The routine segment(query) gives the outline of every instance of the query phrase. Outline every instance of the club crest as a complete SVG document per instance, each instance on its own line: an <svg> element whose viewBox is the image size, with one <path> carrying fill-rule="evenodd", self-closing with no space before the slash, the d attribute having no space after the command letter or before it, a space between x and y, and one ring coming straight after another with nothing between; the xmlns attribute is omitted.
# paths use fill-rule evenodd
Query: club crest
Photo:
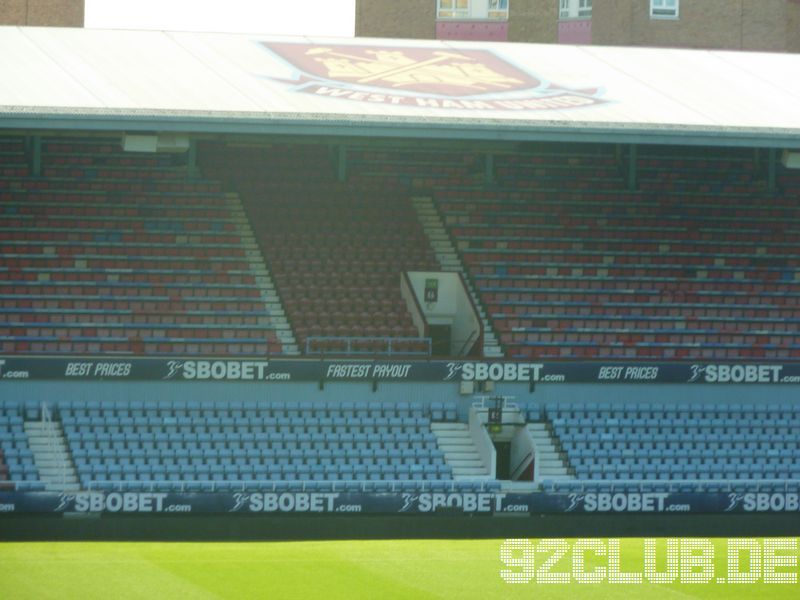
<svg viewBox="0 0 800 600"><path fill-rule="evenodd" d="M294 78L280 81L291 85L291 89L297 92L367 103L433 108L477 110L536 110L577 108L603 103L600 89L570 89L546 80L515 65L489 50L481 49L451 49L440 47L401 47L280 43L263 43L264 47L296 70Z"/></svg>

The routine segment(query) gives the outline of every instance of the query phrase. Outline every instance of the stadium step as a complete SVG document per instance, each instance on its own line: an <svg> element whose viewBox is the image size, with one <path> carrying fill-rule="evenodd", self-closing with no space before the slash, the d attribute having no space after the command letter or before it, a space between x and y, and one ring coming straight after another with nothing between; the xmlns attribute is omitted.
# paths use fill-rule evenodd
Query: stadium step
<svg viewBox="0 0 800 600"><path fill-rule="evenodd" d="M444 453L445 462L452 467L453 479L465 479L488 478L491 474L488 466L484 464L472 439L467 424L463 423L432 423L431 428L437 439L438 448Z"/></svg>
<svg viewBox="0 0 800 600"><path fill-rule="evenodd" d="M527 428L533 440L536 451L537 472L538 480L570 480L575 478L570 472L568 463L564 459L558 449L561 443L545 422L527 423Z"/></svg>
<svg viewBox="0 0 800 600"><path fill-rule="evenodd" d="M280 298L278 294L262 253L248 220L240 198L237 193L226 193L226 199L232 211L236 216L235 222L237 231L245 247L249 270L255 277L255 282L265 306L270 312L277 336L281 343L283 355L300 355L298 344L287 318Z"/></svg>
<svg viewBox="0 0 800 600"><path fill-rule="evenodd" d="M477 294L459 257L452 243L439 213L431 198L423 196L414 196L411 200L419 221L434 250L437 259L443 271L458 272L462 275L473 303L477 308L484 326L484 340L483 355L489 357L503 357L503 352L496 335Z"/></svg>
<svg viewBox="0 0 800 600"><path fill-rule="evenodd" d="M40 421L26 421L24 427L28 441L40 479L44 483L46 491L75 491L80 489L76 471L70 455L60 422L48 420Z"/></svg>

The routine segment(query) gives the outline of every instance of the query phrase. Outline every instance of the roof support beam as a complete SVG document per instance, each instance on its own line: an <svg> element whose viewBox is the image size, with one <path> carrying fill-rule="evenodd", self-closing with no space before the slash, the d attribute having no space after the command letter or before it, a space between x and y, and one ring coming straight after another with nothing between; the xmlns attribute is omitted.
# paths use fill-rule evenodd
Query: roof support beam
<svg viewBox="0 0 800 600"><path fill-rule="evenodd" d="M197 142L195 138L190 138L189 143L189 148L187 154L187 166L188 178L191 180L199 178L200 172L197 162Z"/></svg>
<svg viewBox="0 0 800 600"><path fill-rule="evenodd" d="M344 145L338 145L337 164L337 177L338 181L343 182L347 182L347 147Z"/></svg>
<svg viewBox="0 0 800 600"><path fill-rule="evenodd" d="M768 151L768 171L767 176L769 193L774 194L777 190L777 159L778 161L776 148L770 148Z"/></svg>
<svg viewBox="0 0 800 600"><path fill-rule="evenodd" d="M638 176L637 167L638 146L634 144L629 145L628 160L628 165L627 182L629 191L636 191L638 187L637 174Z"/></svg>
<svg viewBox="0 0 800 600"><path fill-rule="evenodd" d="M0 112L0 129L59 131L152 131L215 135L224 134L307 136L345 138L377 138L434 139L458 142L465 140L480 142L505 143L539 141L657 145L661 144L694 146L763 148L776 147L800 150L800 138L794 130L769 131L728 128L723 131L716 129L669 129L649 127L622 127L609 123L602 127L578 127L567 125L511 124L427 121L422 123L399 119L395 122L371 121L366 117L358 121L284 119L266 120L262 118L232 117L221 115L167 115L129 116L123 115L50 113L16 115Z"/></svg>
<svg viewBox="0 0 800 600"><path fill-rule="evenodd" d="M488 153L484 155L484 174L485 184L490 185L495 183L495 172L494 153Z"/></svg>
<svg viewBox="0 0 800 600"><path fill-rule="evenodd" d="M26 147L31 175L35 177L40 177L42 173L41 148L41 136L36 135L26 137Z"/></svg>

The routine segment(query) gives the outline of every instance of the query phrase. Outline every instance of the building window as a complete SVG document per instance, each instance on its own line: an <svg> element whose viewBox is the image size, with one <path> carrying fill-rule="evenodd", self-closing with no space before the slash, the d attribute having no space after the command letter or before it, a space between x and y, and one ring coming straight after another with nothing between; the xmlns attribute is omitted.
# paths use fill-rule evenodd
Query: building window
<svg viewBox="0 0 800 600"><path fill-rule="evenodd" d="M437 0L437 18L444 19L481 19L504 20L508 18L508 8L509 0Z"/></svg>
<svg viewBox="0 0 800 600"><path fill-rule="evenodd" d="M592 0L560 0L559 16L561 19L580 18L590 18L592 14Z"/></svg>
<svg viewBox="0 0 800 600"><path fill-rule="evenodd" d="M469 18L470 14L469 0L438 0L438 18Z"/></svg>
<svg viewBox="0 0 800 600"><path fill-rule="evenodd" d="M651 18L679 18L679 0L650 0L650 14Z"/></svg>
<svg viewBox="0 0 800 600"><path fill-rule="evenodd" d="M488 18L493 19L508 19L508 0L489 0L488 9Z"/></svg>

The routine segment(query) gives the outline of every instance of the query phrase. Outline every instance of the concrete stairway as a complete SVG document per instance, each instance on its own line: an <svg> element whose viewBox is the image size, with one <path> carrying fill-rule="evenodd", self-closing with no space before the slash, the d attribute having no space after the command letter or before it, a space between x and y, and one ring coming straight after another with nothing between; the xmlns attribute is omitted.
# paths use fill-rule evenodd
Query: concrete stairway
<svg viewBox="0 0 800 600"><path fill-rule="evenodd" d="M471 298L478 311L483 324L484 332L484 343L483 354L487 357L502 357L503 353L494 331L476 292L470 281L467 273L452 243L441 218L435 205L430 197L412 197L412 203L425 233L429 239L438 261L443 271L461 273L466 284Z"/></svg>
<svg viewBox="0 0 800 600"><path fill-rule="evenodd" d="M538 463L538 480L559 480L574 479L574 475L570 474L568 465L557 448L558 440L554 439L544 422L528 423L527 428L533 440L536 451L536 459Z"/></svg>
<svg viewBox="0 0 800 600"><path fill-rule="evenodd" d="M490 477L490 468L484 464L480 457L473 441L466 423L432 423L431 428L437 438L438 447L443 451L446 464L451 466L454 479L478 479Z"/></svg>
<svg viewBox="0 0 800 600"><path fill-rule="evenodd" d="M45 485L45 491L75 491L80 489L76 471L70 455L60 422L54 421L26 421L24 426L30 448L33 454L34 462L38 470L40 479Z"/></svg>
<svg viewBox="0 0 800 600"><path fill-rule="evenodd" d="M261 298L270 314L269 324L273 326L276 334L283 347L283 352L289 355L299 355L300 352L276 289L239 197L237 193L228 193L226 195L236 227L244 248L249 266L249 270L254 276Z"/></svg>

